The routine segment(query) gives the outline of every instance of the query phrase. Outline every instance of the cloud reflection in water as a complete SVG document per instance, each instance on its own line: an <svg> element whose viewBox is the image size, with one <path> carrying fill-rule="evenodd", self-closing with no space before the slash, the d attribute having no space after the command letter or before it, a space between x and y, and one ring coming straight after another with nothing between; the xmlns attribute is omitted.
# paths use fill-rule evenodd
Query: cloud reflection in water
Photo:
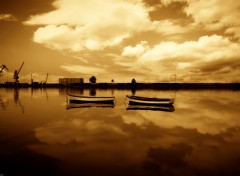
<svg viewBox="0 0 240 176"><path fill-rule="evenodd" d="M32 146L32 149L42 153L42 152L60 160L66 160L71 164L86 168L87 172L91 172L90 168L95 169L100 167L105 171L106 167L113 172L119 172L119 174L146 175L220 175L218 174L230 175L239 174L238 164L240 163L240 145L239 141L240 133L240 120L236 117L239 112L236 103L235 94L226 94L207 92L196 95L196 92L182 92L178 94L176 105L176 111L173 113L150 111L125 111L121 109L116 110L112 109L99 109L79 110L72 112L76 115L68 120L62 120L50 123L35 130L37 138L45 144L38 146Z"/></svg>

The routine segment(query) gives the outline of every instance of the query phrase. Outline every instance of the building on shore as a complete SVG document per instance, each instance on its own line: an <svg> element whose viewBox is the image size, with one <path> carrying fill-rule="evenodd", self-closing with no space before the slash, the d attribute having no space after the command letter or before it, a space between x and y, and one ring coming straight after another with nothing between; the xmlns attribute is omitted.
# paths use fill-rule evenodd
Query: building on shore
<svg viewBox="0 0 240 176"><path fill-rule="evenodd" d="M67 85L76 84L80 84L84 83L84 79L82 78L59 78L59 84Z"/></svg>

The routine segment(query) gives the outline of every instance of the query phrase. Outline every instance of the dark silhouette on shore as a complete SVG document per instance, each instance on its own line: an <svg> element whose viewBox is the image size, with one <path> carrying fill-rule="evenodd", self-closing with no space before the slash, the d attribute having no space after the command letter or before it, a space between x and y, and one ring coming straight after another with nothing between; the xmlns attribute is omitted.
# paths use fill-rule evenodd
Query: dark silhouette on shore
<svg viewBox="0 0 240 176"><path fill-rule="evenodd" d="M14 73L13 79L15 79L15 83L19 83L19 79L18 81L19 77L19 74L24 64L24 62L23 62L19 69L20 70L15 70Z"/></svg>
<svg viewBox="0 0 240 176"><path fill-rule="evenodd" d="M93 76L89 79L90 83L96 83L96 78L97 77Z"/></svg>
<svg viewBox="0 0 240 176"><path fill-rule="evenodd" d="M138 83L134 84L130 83L93 83L95 84L89 83L75 83L68 85L61 84L57 83L51 83L43 84L39 83L38 85L31 86L33 85L26 83L18 83L17 87L22 88L63 88L68 87L66 88L87 89L93 88L98 89L125 89L134 90L145 89L166 90L171 90L192 89L225 89L240 90L240 83ZM3 87L12 88L16 87L16 84L12 82L8 82L4 83L0 83L0 87Z"/></svg>
<svg viewBox="0 0 240 176"><path fill-rule="evenodd" d="M4 69L8 71L8 67L7 69L6 65L2 65L0 68L0 77L1 75L2 74Z"/></svg>

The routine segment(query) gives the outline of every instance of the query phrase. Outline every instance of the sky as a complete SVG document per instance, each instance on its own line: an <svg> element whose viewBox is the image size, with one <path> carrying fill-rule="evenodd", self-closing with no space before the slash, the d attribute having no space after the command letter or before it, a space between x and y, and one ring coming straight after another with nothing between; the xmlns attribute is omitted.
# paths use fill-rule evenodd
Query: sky
<svg viewBox="0 0 240 176"><path fill-rule="evenodd" d="M91 76L96 76L98 82L109 82L113 79L117 82L130 82L134 78L139 82L240 82L240 1L231 0L127 0L23 0L0 0L0 65L5 64L10 71L4 71L0 78L0 82L12 81L13 72L19 68L24 61L24 65L19 75L21 82L29 82L32 77L36 81L44 81L48 73L49 82L57 82L59 77L82 77L88 83Z"/></svg>

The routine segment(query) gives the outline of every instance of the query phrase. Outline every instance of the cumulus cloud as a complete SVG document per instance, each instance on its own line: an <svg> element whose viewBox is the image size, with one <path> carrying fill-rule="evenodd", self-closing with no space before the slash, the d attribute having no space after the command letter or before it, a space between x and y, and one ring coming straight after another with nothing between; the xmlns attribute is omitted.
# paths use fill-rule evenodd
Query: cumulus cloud
<svg viewBox="0 0 240 176"><path fill-rule="evenodd" d="M62 25L58 26L54 25L49 25L40 28L35 32L33 40L38 43L43 44L50 48L58 50L69 50L75 52L85 50L100 50L108 46L113 46L118 44L129 34L123 32L121 35L118 35L114 36L114 32L112 33L107 34L104 36L96 36L97 30L98 29L91 26L89 29L89 26L83 27L78 26L73 28L66 25ZM98 28L100 30L104 30L99 28Z"/></svg>
<svg viewBox="0 0 240 176"><path fill-rule="evenodd" d="M185 9L188 14L192 15L196 22L199 23L222 23L222 25L227 24L239 24L238 20L235 19L240 16L239 12L239 8L240 2L238 1L232 0L226 1L228 2L221 0L210 0L206 2L207 1L201 0L188 0L189 6Z"/></svg>
<svg viewBox="0 0 240 176"><path fill-rule="evenodd" d="M183 80L187 75L194 75L199 79L205 79L211 71L220 75L227 74L230 79L231 75L237 75L239 66L240 47L238 41L240 24L239 20L240 16L239 9L240 3L233 0L226 1L208 0L210 1L198 0L163 0L159 1L139 0L106 0L102 1L92 0L87 1L81 0L56 0L53 5L56 9L47 13L34 15L24 22L25 25L35 25L39 28L34 32L33 41L49 48L73 55L84 65L62 65L61 68L71 73L100 74L107 74L111 72L116 75L120 75L127 72L141 76L149 75L159 81L163 73L170 75L180 73ZM109 57L117 54L118 57ZM102 69L102 65L107 66Z"/></svg>
<svg viewBox="0 0 240 176"><path fill-rule="evenodd" d="M120 43L126 38L130 36L135 32L136 32L148 29L150 23L147 10L144 8L142 3L132 0L133 1L117 0L119 1L107 0L102 2L94 0L87 1L67 0L57 0L54 4L57 9L51 12L45 14L33 16L27 21L24 23L30 25L44 25L44 27L39 28L34 35L34 41L48 46L55 49L69 49L73 51L80 51L85 49L92 50L100 50L106 47L118 45Z"/></svg>
<svg viewBox="0 0 240 176"><path fill-rule="evenodd" d="M178 3L187 3L187 5L182 9L186 15L192 18L193 18L194 22L193 24L198 27L200 27L207 30L218 30L222 29L225 30L226 28L226 33L232 33L236 35L238 37L240 37L239 26L240 28L240 21L238 20L240 17L239 9L240 5L240 1L231 0L227 1L221 0L207 0L209 1L201 0L161 0L161 3L165 6L170 6L171 4Z"/></svg>
<svg viewBox="0 0 240 176"><path fill-rule="evenodd" d="M168 5L174 2L185 2L187 0L161 0L161 3L165 5Z"/></svg>
<svg viewBox="0 0 240 176"><path fill-rule="evenodd" d="M61 68L69 72L76 73L92 74L95 73L99 74L106 73L106 70L103 68L96 67L92 66L88 66L76 65L64 65L60 66L63 67Z"/></svg>
<svg viewBox="0 0 240 176"><path fill-rule="evenodd" d="M145 62L162 60L167 59L175 58L179 60L178 58L182 58L180 60L185 62L204 61L212 61L220 59L238 57L240 53L240 45L237 43L233 43L227 38L225 38L221 36L215 35L211 35L213 36L206 36L200 37L198 41L188 41L183 43L169 42L163 42L159 44L154 46L151 50L149 50L142 55L139 59L140 62Z"/></svg>
<svg viewBox="0 0 240 176"><path fill-rule="evenodd" d="M156 45L151 48L147 45L141 49L142 53L140 56L138 53L135 55L137 58L136 65L142 65L143 68L146 68L146 74L159 75L164 75L164 73L171 74L179 73L183 76L187 74L191 74L197 76L199 80L203 73L219 72L218 73L224 72L229 74L234 72L234 69L238 68L240 63L238 60L240 53L240 43L233 43L227 38L222 36L216 35L211 36L204 36L200 37L197 41L187 41L182 43L170 42L162 42ZM121 54L126 56L127 52L131 57L139 46L144 46L140 44L142 43L136 45L136 47L126 47Z"/></svg>
<svg viewBox="0 0 240 176"><path fill-rule="evenodd" d="M207 1L202 0L198 1L199 0L192 0L194 1L187 0L189 4L189 6L185 8L186 13L194 18L195 22L197 25L201 25L206 29L211 30L226 29L226 32L233 32L239 38L240 34L239 30L237 30L240 26L240 21L238 20L240 17L239 9L240 5L240 1L231 0L227 1L220 0L212 0L205 2Z"/></svg>
<svg viewBox="0 0 240 176"><path fill-rule="evenodd" d="M147 41L141 41L140 43L135 46L126 46L123 50L122 55L125 56L139 56L143 54L149 47Z"/></svg>
<svg viewBox="0 0 240 176"><path fill-rule="evenodd" d="M0 22L1 20L8 21L17 21L17 18L12 14L0 14Z"/></svg>
<svg viewBox="0 0 240 176"><path fill-rule="evenodd" d="M30 25L44 25L35 32L33 40L38 43L43 44L50 48L61 50L79 51L86 50L102 50L105 48L119 45L125 39L130 38L137 33L149 31L154 31L162 34L163 35L169 35L186 32L186 28L185 28L171 20L151 21L149 14L149 9L139 0L130 0L132 1L120 0L116 1L112 0L108 0L101 2L94 0L86 1L68 0L58 0L53 4L56 8L56 10L43 14L33 16L23 24Z"/></svg>

